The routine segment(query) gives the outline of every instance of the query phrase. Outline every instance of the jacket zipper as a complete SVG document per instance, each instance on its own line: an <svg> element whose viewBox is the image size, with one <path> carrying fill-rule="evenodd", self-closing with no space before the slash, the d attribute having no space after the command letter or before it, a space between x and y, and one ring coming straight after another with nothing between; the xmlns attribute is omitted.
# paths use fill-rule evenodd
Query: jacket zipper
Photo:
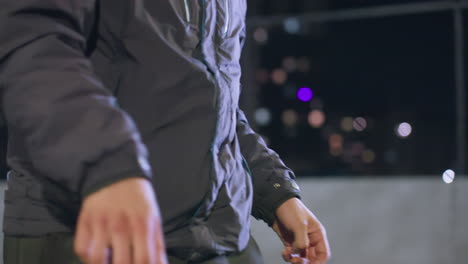
<svg viewBox="0 0 468 264"><path fill-rule="evenodd" d="M223 33L224 37L227 37L228 35L229 30L230 26L231 14L230 0L224 0L225 2L225 3L226 21Z"/></svg>
<svg viewBox="0 0 468 264"><path fill-rule="evenodd" d="M190 6L189 1L191 0L184 0L184 4L185 10L186 19L187 23L191 23L191 17Z"/></svg>

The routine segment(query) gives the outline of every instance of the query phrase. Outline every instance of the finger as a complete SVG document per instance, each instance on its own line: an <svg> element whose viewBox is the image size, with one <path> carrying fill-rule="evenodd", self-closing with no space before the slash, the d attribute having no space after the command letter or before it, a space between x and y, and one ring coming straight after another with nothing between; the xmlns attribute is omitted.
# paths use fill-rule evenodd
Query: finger
<svg viewBox="0 0 468 264"><path fill-rule="evenodd" d="M305 225L300 225L295 229L297 230L293 230L294 236L293 248L301 251L306 250L309 246L309 238L307 229L307 225L303 224Z"/></svg>
<svg viewBox="0 0 468 264"><path fill-rule="evenodd" d="M293 264L302 264L302 259L299 257L293 257L295 258L291 258L290 263Z"/></svg>
<svg viewBox="0 0 468 264"><path fill-rule="evenodd" d="M112 256L112 264L131 264L132 262L131 242L129 232L128 220L123 217L115 220L111 229L111 234Z"/></svg>
<svg viewBox="0 0 468 264"><path fill-rule="evenodd" d="M282 251L282 255L283 259L287 262L291 262L290 261L292 257L292 248L290 247L284 247L286 248Z"/></svg>
<svg viewBox="0 0 468 264"><path fill-rule="evenodd" d="M315 247L311 247L308 252L307 259L313 261L311 260L315 260L317 256Z"/></svg>
<svg viewBox="0 0 468 264"><path fill-rule="evenodd" d="M156 224L153 226L154 234L150 239L151 241L152 239L151 244L156 245L156 250L154 251L156 255L157 256L152 256L158 261L155 263L160 264L167 264L166 247L165 247L163 231L161 226L157 221Z"/></svg>
<svg viewBox="0 0 468 264"><path fill-rule="evenodd" d="M315 246L319 243L323 241L324 237L322 233L320 232L311 232L313 233L309 233L309 246Z"/></svg>
<svg viewBox="0 0 468 264"><path fill-rule="evenodd" d="M152 231L152 224L148 219L148 217L131 217L130 222L132 239L133 253L133 264L152 264L157 263L151 251L156 247L149 235L149 231ZM153 234L153 232L150 233Z"/></svg>
<svg viewBox="0 0 468 264"><path fill-rule="evenodd" d="M108 235L106 231L106 226L105 219L93 219L90 224L92 236L89 251L89 256L88 260L89 264L101 264L105 263L110 245Z"/></svg>
<svg viewBox="0 0 468 264"><path fill-rule="evenodd" d="M294 257L307 258L309 250L309 248L301 249L299 249L293 248L292 257Z"/></svg>
<svg viewBox="0 0 468 264"><path fill-rule="evenodd" d="M290 263L295 264L308 264L310 263L309 260L305 259L306 258L297 257L293 257L290 261Z"/></svg>
<svg viewBox="0 0 468 264"><path fill-rule="evenodd" d="M79 219L78 220L75 238L74 243L74 251L77 256L84 262L88 261L89 255L89 247L91 238L91 234L87 215L80 215Z"/></svg>
<svg viewBox="0 0 468 264"><path fill-rule="evenodd" d="M319 231L321 238L315 247L316 258L324 263L331 258L331 252L329 243L327 238L326 231L322 226L320 233Z"/></svg>
<svg viewBox="0 0 468 264"><path fill-rule="evenodd" d="M315 254L316 254L313 260L313 264L322 264L326 262L330 257L330 254L329 247L327 246L325 241L318 243L315 248Z"/></svg>

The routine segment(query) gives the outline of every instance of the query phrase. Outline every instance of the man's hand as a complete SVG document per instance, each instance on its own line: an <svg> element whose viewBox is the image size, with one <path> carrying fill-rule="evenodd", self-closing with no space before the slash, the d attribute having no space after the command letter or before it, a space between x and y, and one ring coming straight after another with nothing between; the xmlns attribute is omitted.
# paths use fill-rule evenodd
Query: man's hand
<svg viewBox="0 0 468 264"><path fill-rule="evenodd" d="M87 264L102 264L109 263L109 259L112 259L112 264L167 264L166 255L160 216L153 189L149 180L138 178L132 178L120 181L104 188L90 195L85 199L79 216L74 247L77 255Z"/></svg>
<svg viewBox="0 0 468 264"><path fill-rule="evenodd" d="M304 264L308 263L315 264L325 264L330 257L330 249L325 229L312 212L297 198L292 198L281 205L276 212L277 219L273 225L273 228L280 238L285 246L285 249L282 254L285 261L296 264Z"/></svg>

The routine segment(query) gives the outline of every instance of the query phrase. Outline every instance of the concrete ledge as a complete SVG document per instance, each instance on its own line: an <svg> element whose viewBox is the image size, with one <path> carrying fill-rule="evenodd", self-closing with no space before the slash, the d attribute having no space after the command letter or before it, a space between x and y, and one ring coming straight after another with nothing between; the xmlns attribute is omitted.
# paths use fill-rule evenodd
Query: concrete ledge
<svg viewBox="0 0 468 264"><path fill-rule="evenodd" d="M322 221L328 230L333 254L332 264L394 264L398 263L425 264L455 264L466 263L468 257L468 178L457 178L453 184L449 185L443 183L439 176L419 178L410 177L380 178L353 178L329 179L303 178L299 180L303 193L303 200ZM278 264L283 262L280 256L282 245L274 233L264 223L253 220L252 233L261 247L267 264ZM4 183L0 184L0 199L3 200ZM1 201L0 212L3 212L3 203Z"/></svg>
<svg viewBox="0 0 468 264"><path fill-rule="evenodd" d="M328 231L333 255L332 264L394 264L398 263L425 264L452 264L467 263L468 255L468 180L459 178L451 185L444 184L439 176L420 178L384 178L374 179L350 178L317 180L319 179L306 179L300 180L304 201L323 222ZM268 264L282 263L280 256L282 246L276 236L264 223L254 221L252 233L259 243Z"/></svg>

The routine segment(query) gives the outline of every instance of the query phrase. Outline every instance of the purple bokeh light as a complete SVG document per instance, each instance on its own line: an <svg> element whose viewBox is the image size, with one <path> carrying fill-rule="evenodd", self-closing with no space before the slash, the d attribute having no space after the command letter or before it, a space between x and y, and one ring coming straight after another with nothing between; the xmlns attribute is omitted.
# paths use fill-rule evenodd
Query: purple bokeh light
<svg viewBox="0 0 468 264"><path fill-rule="evenodd" d="M312 100L313 96L313 92L310 88L304 87L303 87L298 90L297 95L298 99L304 102L308 102Z"/></svg>

